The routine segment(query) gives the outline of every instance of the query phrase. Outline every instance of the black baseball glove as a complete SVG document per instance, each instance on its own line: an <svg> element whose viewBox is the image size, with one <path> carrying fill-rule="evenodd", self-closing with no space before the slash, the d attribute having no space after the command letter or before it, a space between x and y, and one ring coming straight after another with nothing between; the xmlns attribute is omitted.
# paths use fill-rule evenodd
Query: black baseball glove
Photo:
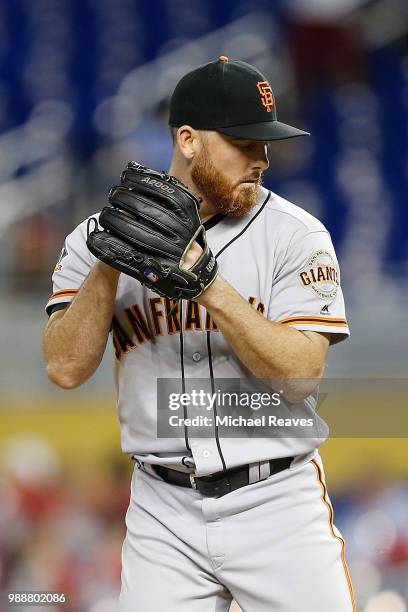
<svg viewBox="0 0 408 612"><path fill-rule="evenodd" d="M105 263L133 277L157 293L175 300L197 298L214 280L218 271L217 263L207 244L205 231L199 216L199 200L180 182L175 177L149 169L135 162L129 162L121 177L121 184L112 188L109 195L109 206L105 207L100 214L99 223L105 230L100 232L96 219L91 218L88 222L87 245L92 254ZM204 249L200 257L190 269L182 268L187 252L195 240ZM91 232L92 221L95 227Z"/></svg>

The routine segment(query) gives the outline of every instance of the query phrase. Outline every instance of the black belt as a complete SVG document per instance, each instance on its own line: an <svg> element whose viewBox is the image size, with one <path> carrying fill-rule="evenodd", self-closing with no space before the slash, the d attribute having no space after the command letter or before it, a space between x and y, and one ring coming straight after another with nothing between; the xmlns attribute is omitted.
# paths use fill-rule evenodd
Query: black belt
<svg viewBox="0 0 408 612"><path fill-rule="evenodd" d="M168 483L187 488L197 489L202 495L210 497L219 497L245 486L249 484L249 465L245 465L225 471L216 473L209 476L196 477L191 474L171 469L158 465L152 465L153 470L165 481ZM270 476L288 468L294 457L286 457L269 461L270 469Z"/></svg>

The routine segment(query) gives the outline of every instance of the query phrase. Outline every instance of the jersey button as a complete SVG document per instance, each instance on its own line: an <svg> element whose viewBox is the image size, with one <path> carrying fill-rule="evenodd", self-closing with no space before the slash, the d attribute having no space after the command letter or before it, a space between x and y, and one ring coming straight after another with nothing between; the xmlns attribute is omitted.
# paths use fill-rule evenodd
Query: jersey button
<svg viewBox="0 0 408 612"><path fill-rule="evenodd" d="M194 362L199 362L201 359L201 354L199 352L195 352L192 354L192 358Z"/></svg>
<svg viewBox="0 0 408 612"><path fill-rule="evenodd" d="M208 458L211 454L209 450L205 449L206 450L203 450L202 454L204 458Z"/></svg>

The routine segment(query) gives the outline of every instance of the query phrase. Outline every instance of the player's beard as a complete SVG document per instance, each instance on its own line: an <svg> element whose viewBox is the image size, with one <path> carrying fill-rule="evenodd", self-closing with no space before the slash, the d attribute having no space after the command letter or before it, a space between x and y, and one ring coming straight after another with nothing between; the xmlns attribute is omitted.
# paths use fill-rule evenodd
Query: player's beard
<svg viewBox="0 0 408 612"><path fill-rule="evenodd" d="M258 198L259 187L262 183L261 175L252 185L235 184L228 179L223 173L216 168L209 157L205 146L195 158L191 170L191 177L196 187L203 197L216 207L219 213L227 215L239 217L247 213L255 207Z"/></svg>

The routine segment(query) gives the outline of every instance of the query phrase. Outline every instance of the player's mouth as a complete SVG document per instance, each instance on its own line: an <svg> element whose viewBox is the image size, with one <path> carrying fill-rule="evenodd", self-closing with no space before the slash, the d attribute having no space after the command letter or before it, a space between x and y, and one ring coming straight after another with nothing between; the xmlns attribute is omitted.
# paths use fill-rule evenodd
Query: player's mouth
<svg viewBox="0 0 408 612"><path fill-rule="evenodd" d="M239 184L245 185L249 185L254 186L254 185L259 186L261 183L261 174L255 174L257 175L253 175L245 177L244 178Z"/></svg>
<svg viewBox="0 0 408 612"><path fill-rule="evenodd" d="M241 185L254 187L252 186L259 186L260 184L260 178L253 178L251 179L246 179L242 181L239 184Z"/></svg>

